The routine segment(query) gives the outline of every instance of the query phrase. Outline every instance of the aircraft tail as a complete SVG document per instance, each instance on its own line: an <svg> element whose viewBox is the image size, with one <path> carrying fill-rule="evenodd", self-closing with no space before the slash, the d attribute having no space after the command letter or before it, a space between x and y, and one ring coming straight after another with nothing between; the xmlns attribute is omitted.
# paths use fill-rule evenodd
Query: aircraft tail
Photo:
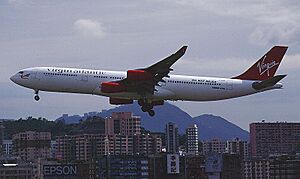
<svg viewBox="0 0 300 179"><path fill-rule="evenodd" d="M270 50L254 64L246 71L242 74L233 78L233 79L250 80L259 80L261 81L266 80L272 78L275 74L282 60L284 55L286 52L288 47L286 46L275 46Z"/></svg>

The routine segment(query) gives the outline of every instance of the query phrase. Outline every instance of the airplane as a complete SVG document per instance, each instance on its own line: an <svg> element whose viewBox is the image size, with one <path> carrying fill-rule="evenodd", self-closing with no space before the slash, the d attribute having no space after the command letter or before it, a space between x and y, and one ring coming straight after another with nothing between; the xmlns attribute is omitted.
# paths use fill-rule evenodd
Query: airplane
<svg viewBox="0 0 300 179"><path fill-rule="evenodd" d="M174 70L170 67L186 53L187 46L183 46L175 53L148 67L126 71L112 71L89 69L54 67L36 67L24 69L18 72L10 78L14 83L27 88L33 89L35 94L34 98L37 102L40 98L39 91L75 93L98 95L109 97L109 103L114 105L131 104L136 100L140 106L143 112L147 112L151 116L155 116L154 106L163 105L165 100L178 101L176 100L189 101L210 101L221 100L249 95L275 89L280 89L284 86L278 82L283 79L286 75L278 75L274 76L276 71L279 66L288 47L286 46L275 46L271 49L247 70L240 75L230 78L204 77L197 76L175 75L169 73Z"/></svg>

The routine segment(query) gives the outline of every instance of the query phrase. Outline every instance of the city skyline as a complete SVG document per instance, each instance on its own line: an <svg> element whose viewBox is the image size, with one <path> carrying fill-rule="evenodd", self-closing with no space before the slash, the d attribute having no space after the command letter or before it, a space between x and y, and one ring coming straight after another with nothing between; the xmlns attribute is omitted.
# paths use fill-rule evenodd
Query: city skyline
<svg viewBox="0 0 300 179"><path fill-rule="evenodd" d="M175 179L190 178L274 178L296 178L300 176L299 170L300 162L298 133L300 133L300 123L275 122L271 123L262 122L258 123L252 123L250 132L251 138L250 142L237 138L224 141L218 139L204 140L199 140L197 136L198 130L197 125L186 126L186 138L179 141L179 146L175 144L178 139L178 128L176 123L167 122L165 134L141 130L141 117L135 116L129 112L115 112L108 118L92 117L88 120L80 123L84 128L79 128L73 125L79 132L67 130L71 133L62 133L58 135L52 135L52 132L40 125L27 129L23 128L19 131L14 130L11 141L0 141L5 148L1 151L0 164L1 177L11 176L28 176L28 178L103 178L126 177L151 179L160 178L171 178ZM3 139L4 129L2 125L1 131ZM4 121L8 122L15 123L18 121ZM45 120L39 119L48 124ZM104 129L99 132L99 128ZM261 151L256 153L252 151ZM36 129L41 131L33 131Z"/></svg>
<svg viewBox="0 0 300 179"><path fill-rule="evenodd" d="M27 67L38 66L61 66L91 68L113 70L125 70L150 65L161 59L183 45L190 45L186 55L174 65L174 74L232 77L242 72L274 45L288 45L289 49L279 69L278 74L288 74L287 78L283 80L284 89L226 101L208 102L171 102L193 116L204 114L212 114L224 117L244 129L248 129L248 123L262 120L271 121L298 121L299 112L296 107L300 105L299 96L299 76L297 72L300 68L300 48L298 40L300 12L297 11L299 4L291 1L257 2L236 2L220 3L205 1L145 1L145 4L135 0L125 4L121 2L99 2L85 3L80 1L64 2L36 2L28 0L8 0L0 3L0 9L2 13L1 20L4 24L0 30L0 56L1 60L0 97L0 118L17 118L31 116L41 116L50 119L55 119L65 113L72 114L82 114L86 112L112 108L108 103L108 98L84 95L49 93L41 92L41 101L37 103L33 99L33 91L18 87L9 81L9 77L19 70Z"/></svg>

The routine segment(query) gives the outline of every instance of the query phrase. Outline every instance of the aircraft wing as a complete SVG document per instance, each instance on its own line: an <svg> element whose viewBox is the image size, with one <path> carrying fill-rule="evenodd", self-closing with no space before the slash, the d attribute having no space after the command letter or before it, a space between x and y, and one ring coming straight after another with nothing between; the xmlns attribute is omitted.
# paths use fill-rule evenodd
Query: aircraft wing
<svg viewBox="0 0 300 179"><path fill-rule="evenodd" d="M157 83L162 80L163 77L168 77L168 73L174 70L170 68L170 67L185 54L187 47L188 46L184 46L181 48L175 53L157 63L150 66L150 67L141 70L144 70L150 72L155 75L154 76L155 82Z"/></svg>
<svg viewBox="0 0 300 179"><path fill-rule="evenodd" d="M165 77L169 77L168 75L171 70L172 72L171 66L186 53L187 46L182 46L184 47L180 48L177 52L158 62L146 68L139 69L133 70L128 70L127 72L127 76L125 79L117 81L109 82L102 83L102 92L111 92L109 91L118 92L124 91L129 92L135 92L141 94L141 95L152 94L156 91L155 86L159 86L158 82L166 82L162 79ZM121 90L114 90L113 87L115 86L119 86ZM113 82L114 86L109 84L112 84Z"/></svg>

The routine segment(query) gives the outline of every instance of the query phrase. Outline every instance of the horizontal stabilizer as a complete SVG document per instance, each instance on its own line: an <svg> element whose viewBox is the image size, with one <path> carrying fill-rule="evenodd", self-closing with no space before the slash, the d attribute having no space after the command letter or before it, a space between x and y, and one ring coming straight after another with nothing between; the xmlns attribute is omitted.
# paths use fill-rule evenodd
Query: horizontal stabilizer
<svg viewBox="0 0 300 179"><path fill-rule="evenodd" d="M259 90L270 87L274 86L274 85L288 75L278 75L276 76L275 76L269 79L259 82L254 82L252 85L252 86L255 90Z"/></svg>

